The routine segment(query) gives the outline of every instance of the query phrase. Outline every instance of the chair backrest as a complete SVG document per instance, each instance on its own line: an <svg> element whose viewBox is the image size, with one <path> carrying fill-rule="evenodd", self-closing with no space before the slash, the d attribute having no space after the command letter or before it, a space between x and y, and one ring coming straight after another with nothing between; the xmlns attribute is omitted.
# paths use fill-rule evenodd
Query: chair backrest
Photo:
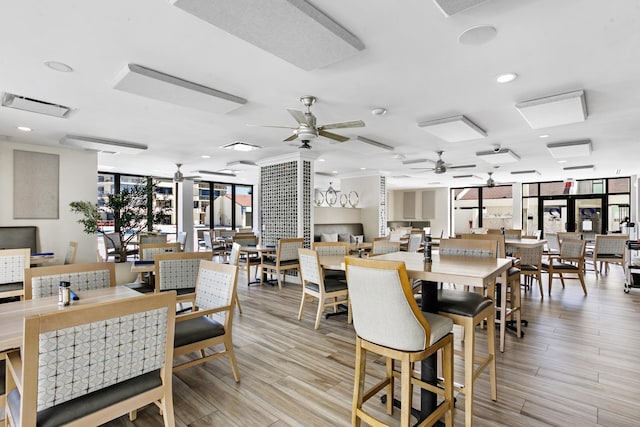
<svg viewBox="0 0 640 427"><path fill-rule="evenodd" d="M586 244L586 240L568 239L564 239L560 245L560 258L580 258L582 262L584 259Z"/></svg>
<svg viewBox="0 0 640 427"><path fill-rule="evenodd" d="M168 235L164 234L140 234L139 237L139 243L140 245L144 244L165 243L167 242Z"/></svg>
<svg viewBox="0 0 640 427"><path fill-rule="evenodd" d="M486 228L471 228L469 234L488 234L488 229Z"/></svg>
<svg viewBox="0 0 640 427"><path fill-rule="evenodd" d="M185 245L187 240L188 234L188 232L184 231L177 233L177 242L180 243L181 247L181 250L185 251Z"/></svg>
<svg viewBox="0 0 640 427"><path fill-rule="evenodd" d="M213 252L176 252L174 253L159 253L154 256L155 282L155 288L156 292L189 288L195 288L201 260L210 261L213 256Z"/></svg>
<svg viewBox="0 0 640 427"><path fill-rule="evenodd" d="M104 233L103 238L104 245L107 252L115 250L118 251L121 247L121 242L119 233L112 232L114 233Z"/></svg>
<svg viewBox="0 0 640 427"><path fill-rule="evenodd" d="M389 241L389 237L388 235L386 236L382 236L374 237L372 241L372 242L379 241Z"/></svg>
<svg viewBox="0 0 640 427"><path fill-rule="evenodd" d="M195 308L206 310L216 308L226 308L226 312L217 313L213 315L214 319L221 323L224 327L226 333L230 332L233 316L226 313L233 313L235 291L237 284L237 275L238 267L233 265L211 262L213 261L201 261L197 280L195 304Z"/></svg>
<svg viewBox="0 0 640 427"><path fill-rule="evenodd" d="M349 296L355 331L360 338L386 347L407 351L419 351L424 349L430 344L430 326L418 307L407 274L404 262L388 261L380 261L373 259L364 259L347 257L345 261Z"/></svg>
<svg viewBox="0 0 640 427"><path fill-rule="evenodd" d="M523 266L534 266L537 270L541 269L542 258L543 252L543 245L539 245L534 247L519 247L516 252L517 256L520 260L520 264Z"/></svg>
<svg viewBox="0 0 640 427"><path fill-rule="evenodd" d="M35 425L38 412L140 376L144 374L161 378L158 387L165 387L170 392L172 368L176 297L174 292L156 295L142 296L116 301L82 305L25 318L25 333L21 350L24 375L21 392L22 412L20 416L22 425Z"/></svg>
<svg viewBox="0 0 640 427"><path fill-rule="evenodd" d="M0 284L17 283L24 282L25 273L25 269L29 269L30 265L30 248L23 248L21 249L8 249L0 250Z"/></svg>
<svg viewBox="0 0 640 427"><path fill-rule="evenodd" d="M77 292L92 290L116 286L115 264L111 262L100 262L96 263L60 265L32 268L25 272L25 299L34 299L47 297L57 295L60 282L65 281L70 282L70 288Z"/></svg>
<svg viewBox="0 0 640 427"><path fill-rule="evenodd" d="M298 249L303 247L304 243L304 238L283 238L278 240L277 257L278 262L285 261L289 261L298 259Z"/></svg>
<svg viewBox="0 0 640 427"><path fill-rule="evenodd" d="M234 242L232 245L231 251L229 257L229 264L235 266L237 266L239 261L240 255L240 251L241 245L238 243Z"/></svg>
<svg viewBox="0 0 640 427"><path fill-rule="evenodd" d="M213 251L212 236L210 231L203 231L202 236L203 234L203 240L207 251Z"/></svg>
<svg viewBox="0 0 640 427"><path fill-rule="evenodd" d="M544 236L547 241L547 245L550 252L559 252L560 250L560 244L557 233L548 233Z"/></svg>
<svg viewBox="0 0 640 427"><path fill-rule="evenodd" d="M504 231L504 235L505 239L520 240L522 237L522 230L520 229L505 229Z"/></svg>
<svg viewBox="0 0 640 427"><path fill-rule="evenodd" d="M233 242L238 243L242 246L257 245L258 241L258 237L252 234L248 235L242 235L236 234L233 238Z"/></svg>
<svg viewBox="0 0 640 427"><path fill-rule="evenodd" d="M500 258L506 257L505 235L499 234L461 234L462 239L483 240L492 240L497 242L497 249L496 256Z"/></svg>
<svg viewBox="0 0 640 427"><path fill-rule="evenodd" d="M489 258L496 258L498 250L497 240L462 239L441 239L439 243L439 256L463 256Z"/></svg>
<svg viewBox="0 0 640 427"><path fill-rule="evenodd" d="M402 237L406 236L409 233L404 229L397 229L399 230L394 230L389 233L389 240L395 242L400 242Z"/></svg>
<svg viewBox="0 0 640 427"><path fill-rule="evenodd" d="M349 252L349 242L312 242L312 249L317 252L319 256L328 256L341 255L346 256Z"/></svg>
<svg viewBox="0 0 640 427"><path fill-rule="evenodd" d="M70 241L65 255L64 264L66 265L75 263L76 254L77 254L78 243L73 241Z"/></svg>
<svg viewBox="0 0 640 427"><path fill-rule="evenodd" d="M171 243L161 243L145 244L141 244L139 248L140 260L154 260L154 256L157 254L166 253L176 252L180 252L180 244L176 242Z"/></svg>
<svg viewBox="0 0 640 427"><path fill-rule="evenodd" d="M219 237L223 238L227 238L229 239L233 238L236 233L236 231L234 230L227 230L224 229L220 230L216 230L216 234L220 233L219 234Z"/></svg>
<svg viewBox="0 0 640 427"><path fill-rule="evenodd" d="M416 252L420 249L422 242L423 237L422 233L411 233L409 236L409 240L407 246L407 251L410 252Z"/></svg>
<svg viewBox="0 0 640 427"><path fill-rule="evenodd" d="M526 237L534 237L538 240L540 239L541 235L541 230L539 229L533 229L528 231ZM523 237L525 237L524 235Z"/></svg>
<svg viewBox="0 0 640 427"><path fill-rule="evenodd" d="M301 279L303 287L308 283L313 283L324 289L324 286L322 270L318 257L319 255L317 251L301 248L299 248L298 251L300 263L300 267Z"/></svg>
<svg viewBox="0 0 640 427"><path fill-rule="evenodd" d="M581 240L583 235L579 232L558 232L557 235L559 243L560 245L566 239Z"/></svg>
<svg viewBox="0 0 640 427"><path fill-rule="evenodd" d="M372 244L371 255L377 255L395 252L398 252L400 249L400 242L387 240L374 240Z"/></svg>
<svg viewBox="0 0 640 427"><path fill-rule="evenodd" d="M595 239L594 256L624 256L626 247L626 242L629 238L629 236L625 234L607 235L596 234Z"/></svg>

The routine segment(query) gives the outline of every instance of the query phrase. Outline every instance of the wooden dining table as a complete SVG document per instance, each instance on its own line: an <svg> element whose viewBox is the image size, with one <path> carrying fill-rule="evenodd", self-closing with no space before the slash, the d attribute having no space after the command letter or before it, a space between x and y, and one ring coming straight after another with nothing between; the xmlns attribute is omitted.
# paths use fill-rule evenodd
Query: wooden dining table
<svg viewBox="0 0 640 427"><path fill-rule="evenodd" d="M106 288L82 292L77 292L79 300L73 302L68 306L58 306L58 296L24 300L0 304L0 345L0 353L12 349L19 348L22 344L24 329L24 317L35 315L61 310L73 311L75 307L81 307L90 304L107 302L124 299L139 297L144 297L142 294L125 286L115 286Z"/></svg>
<svg viewBox="0 0 640 427"><path fill-rule="evenodd" d="M431 263L425 263L423 253L397 252L376 256L375 260L404 261L409 278L422 280L422 312L438 313L437 289L438 283L443 282L482 288L489 287L489 295L493 295L493 285L498 277L502 275L505 281L506 272L512 264L512 259L497 258L462 257L445 255L441 256L434 250ZM437 383L437 358L433 356L421 361L421 380L433 384ZM419 420L425 419L437 406L437 395L422 388L421 393L421 404L419 412ZM320 262L323 268L332 269L345 269L344 256L320 256ZM506 306L506 292L502 292L501 301L502 306ZM505 327L505 322L501 322L501 328Z"/></svg>

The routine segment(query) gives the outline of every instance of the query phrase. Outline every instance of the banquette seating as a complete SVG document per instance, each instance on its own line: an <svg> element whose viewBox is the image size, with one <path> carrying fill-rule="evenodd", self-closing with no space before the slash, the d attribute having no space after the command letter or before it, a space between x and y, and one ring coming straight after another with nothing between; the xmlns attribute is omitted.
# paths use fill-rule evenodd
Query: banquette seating
<svg viewBox="0 0 640 427"><path fill-rule="evenodd" d="M336 224L314 224L314 242L327 241L339 241L356 243L350 238L353 236L363 236L362 241L366 241L364 234L363 225L362 223L340 223ZM330 236L330 240L326 238ZM323 239L323 234L326 239Z"/></svg>

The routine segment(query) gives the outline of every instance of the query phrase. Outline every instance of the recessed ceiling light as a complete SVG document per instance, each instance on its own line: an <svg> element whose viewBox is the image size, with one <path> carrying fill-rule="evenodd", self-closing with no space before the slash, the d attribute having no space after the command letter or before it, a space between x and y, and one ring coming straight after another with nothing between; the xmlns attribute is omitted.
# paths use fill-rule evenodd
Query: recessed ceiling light
<svg viewBox="0 0 640 427"><path fill-rule="evenodd" d="M208 159L212 157L209 155L202 155L201 158L206 159Z"/></svg>
<svg viewBox="0 0 640 427"><path fill-rule="evenodd" d="M548 134L543 134L538 136L540 137L538 138L548 138L551 136Z"/></svg>
<svg viewBox="0 0 640 427"><path fill-rule="evenodd" d="M490 41L495 37L497 32L496 28L490 25L479 25L468 28L459 35L458 39L459 43L467 45L481 45Z"/></svg>
<svg viewBox="0 0 640 427"><path fill-rule="evenodd" d="M513 72L508 72L510 73L505 73L500 75L496 77L496 82L501 83L506 83L514 81L518 76L517 74Z"/></svg>
<svg viewBox="0 0 640 427"><path fill-rule="evenodd" d="M32 129L28 127L24 126L18 126L17 129L21 131L28 132L32 131Z"/></svg>
<svg viewBox="0 0 640 427"><path fill-rule="evenodd" d="M324 158L323 158L316 159L320 162L324 162L326 160Z"/></svg>
<svg viewBox="0 0 640 427"><path fill-rule="evenodd" d="M559 160L560 161L556 162L560 164L567 163L567 160Z"/></svg>
<svg viewBox="0 0 640 427"><path fill-rule="evenodd" d="M337 174L339 172L337 171L332 171L333 174Z"/></svg>
<svg viewBox="0 0 640 427"><path fill-rule="evenodd" d="M47 61L43 63L49 68L59 72L72 72L74 69L70 66L64 63L55 61Z"/></svg>
<svg viewBox="0 0 640 427"><path fill-rule="evenodd" d="M360 170L366 170L366 167L361 167Z"/></svg>
<svg viewBox="0 0 640 427"><path fill-rule="evenodd" d="M385 108L379 107L377 108L373 108L370 112L374 115L384 115L387 113L387 109Z"/></svg>

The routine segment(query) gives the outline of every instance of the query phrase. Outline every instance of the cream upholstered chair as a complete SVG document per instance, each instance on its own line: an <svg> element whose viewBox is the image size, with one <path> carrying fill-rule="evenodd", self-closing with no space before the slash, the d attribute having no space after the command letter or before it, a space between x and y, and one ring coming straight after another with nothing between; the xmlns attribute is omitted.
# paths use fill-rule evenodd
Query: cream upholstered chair
<svg viewBox="0 0 640 427"><path fill-rule="evenodd" d="M25 270L30 268L30 248L22 248L20 249L8 249L0 250L0 298L24 297L24 284Z"/></svg>
<svg viewBox="0 0 640 427"><path fill-rule="evenodd" d="M75 292L81 292L98 289L116 286L115 264L110 262L99 262L97 263L88 263L50 266L34 268L29 269L25 271L25 299L34 299L48 297L58 295L59 285L61 281L65 281L70 282L70 288Z"/></svg>
<svg viewBox="0 0 640 427"><path fill-rule="evenodd" d="M542 266L543 270L547 271L549 279L548 286L549 295L551 295L552 282L555 275L558 274L564 290L565 285L564 280L567 279L566 274L576 275L578 277L568 277L579 280L585 296L587 291L584 279L584 264L586 241L582 240L568 239L564 239L560 246L560 254L550 256L548 262L543 262Z"/></svg>
<svg viewBox="0 0 640 427"><path fill-rule="evenodd" d="M625 267L626 240L630 239L628 235L619 234L613 235L605 235L597 234L595 237L595 244L593 252L593 263L596 276L602 272L602 264L605 263L605 273L608 273L609 265L611 263L621 265L624 271Z"/></svg>
<svg viewBox="0 0 640 427"><path fill-rule="evenodd" d="M195 296L195 291L200 264L201 261L211 261L213 254L212 252L176 252L172 253L159 253L154 256L155 283L155 292L176 291L178 303L189 302L193 303Z"/></svg>
<svg viewBox="0 0 640 427"><path fill-rule="evenodd" d="M231 247L231 251L229 257L228 264L235 266L239 266L240 252L241 244L234 242ZM242 309L237 293L237 286L236 288L235 301L240 314L242 314Z"/></svg>
<svg viewBox="0 0 640 427"><path fill-rule="evenodd" d="M13 426L75 425L79 426L98 425L128 413L134 419L136 410L151 403L159 405L166 427L175 426L172 393L172 346L174 338L175 293L165 293L156 295L135 297L117 301L74 306L49 313L24 318L24 335L21 349L7 354L7 393L6 416Z"/></svg>
<svg viewBox="0 0 640 427"><path fill-rule="evenodd" d="M488 297L472 292L444 289L438 291L439 314L451 318L455 324L464 327L464 351L455 353L464 355L464 383L460 386L455 386L456 390L465 395L465 426L471 426L473 417L474 391L474 382L485 368L489 367L490 391L492 400L497 400L496 362L495 355L495 306L493 298L495 292L493 284L487 290ZM441 239L439 249L440 259L449 256L467 256L489 258L496 258L497 246L494 240ZM476 345L475 336L476 327L486 320L487 324L486 332L487 338L487 356L477 355L475 349Z"/></svg>
<svg viewBox="0 0 640 427"><path fill-rule="evenodd" d="M319 261L318 252L311 250L300 248L298 249L302 287L302 298L298 315L298 320L301 320L305 302L308 297L318 299L318 307L315 322L314 329L318 329L323 312L326 308L333 307L335 314L338 310L338 305L343 304L348 304L348 297L347 284L345 280L324 277L324 273ZM331 302L326 301L331 298Z"/></svg>
<svg viewBox="0 0 640 427"><path fill-rule="evenodd" d="M547 239L546 249L545 251L547 255L550 255L559 254L560 250L560 244L559 240L558 235L557 233L546 233L545 236L546 241Z"/></svg>
<svg viewBox="0 0 640 427"><path fill-rule="evenodd" d="M397 252L400 250L400 241L380 240L374 240L372 243L372 247L370 255L374 256L388 253Z"/></svg>
<svg viewBox="0 0 640 427"><path fill-rule="evenodd" d="M452 321L440 315L420 311L413 294L411 285L403 262L384 261L348 257L345 260L354 326L356 333L356 353L354 387L352 410L352 426L358 426L362 420L371 425L386 425L365 410L364 403L385 388L387 396L387 414L393 414L394 379L400 376L401 388L401 426L409 427L414 385L440 395L444 400L422 425L432 425L445 414L446 426L453 426L453 354ZM414 375L413 364L436 354L437 350L442 350L444 389L439 388L422 381ZM386 375L384 379L365 391L367 351L386 358ZM394 369L396 360L400 361L400 372Z"/></svg>
<svg viewBox="0 0 640 427"><path fill-rule="evenodd" d="M65 255L64 263L65 265L70 264L74 264L75 262L78 247L78 243L73 241L70 241Z"/></svg>
<svg viewBox="0 0 640 427"><path fill-rule="evenodd" d="M316 251L319 256L348 256L350 249L350 244L347 242L312 242L312 249ZM329 278L342 280L346 280L346 273L342 270L333 270L323 269L324 275L325 278Z"/></svg>
<svg viewBox="0 0 640 427"><path fill-rule="evenodd" d="M238 259L236 264L238 268L246 270L247 276L247 282L248 284L252 282L251 277L251 267L255 266L256 275L257 275L262 261L261 256L257 253L241 253L239 249L243 246L256 246L258 242L258 237L252 234L250 235L240 235L236 233L232 238L232 242L239 244L238 255Z"/></svg>
<svg viewBox="0 0 640 427"><path fill-rule="evenodd" d="M235 289L237 285L237 266L207 261L201 261L197 282L195 303L193 312L180 315L176 317L176 322L174 348L174 358L193 352L199 352L201 357L176 363L173 368L174 372L224 356L229 357L234 378L237 383L240 379L233 347L232 334L232 327ZM218 345L224 345L224 350L206 355L205 350Z"/></svg>
<svg viewBox="0 0 640 427"><path fill-rule="evenodd" d="M298 249L303 247L304 243L304 238L284 238L279 240L276 254L262 253L260 268L260 284L263 285L265 273L275 273L277 276L278 288L282 289L280 274L286 275L286 271L292 269L299 270Z"/></svg>
<svg viewBox="0 0 640 427"><path fill-rule="evenodd" d="M421 233L412 233L409 235L409 239L407 243L407 252L418 252L421 248L421 246L423 238L423 234Z"/></svg>

